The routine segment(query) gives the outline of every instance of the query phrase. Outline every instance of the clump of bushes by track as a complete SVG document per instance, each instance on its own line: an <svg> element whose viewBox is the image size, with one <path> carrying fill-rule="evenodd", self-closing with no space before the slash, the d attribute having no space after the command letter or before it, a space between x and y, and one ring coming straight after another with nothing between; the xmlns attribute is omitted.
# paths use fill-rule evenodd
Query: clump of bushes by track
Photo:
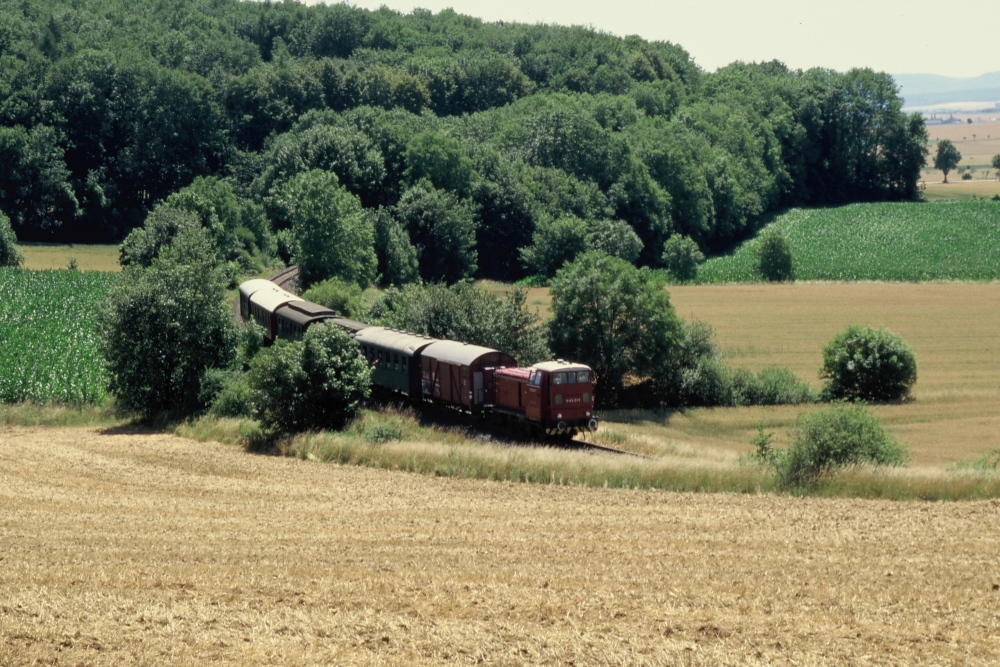
<svg viewBox="0 0 1000 667"><path fill-rule="evenodd" d="M825 411L802 414L791 428L791 444L787 449L779 450L771 447L771 436L761 428L752 442L756 450L754 457L774 470L778 486L783 489L801 488L814 486L825 477L829 477L842 468L865 465L876 466L903 466L908 458L907 449L894 440L882 427L875 416L864 405L834 405Z"/></svg>
<svg viewBox="0 0 1000 667"><path fill-rule="evenodd" d="M247 381L252 395L253 409L265 430L277 433L286 433L322 429L339 429L357 414L362 404L370 395L371 369L367 362L358 352L358 344L344 331L334 326L316 326L307 330L302 341L277 341L274 346L258 354L250 363Z"/></svg>
<svg viewBox="0 0 1000 667"><path fill-rule="evenodd" d="M61 403L75 405L104 403L106 396L107 372L100 353L95 327L95 312L116 278L109 274L73 271L34 271L0 267L0 403Z"/></svg>
<svg viewBox="0 0 1000 667"><path fill-rule="evenodd" d="M931 280L1000 280L1000 202L973 200L958 202L857 204L827 209L793 209L777 217L769 226L784 233L795 261L795 280L846 280L922 281ZM757 251L765 234L740 245L731 253L711 258L699 268L697 281L707 283L752 282L760 280Z"/></svg>

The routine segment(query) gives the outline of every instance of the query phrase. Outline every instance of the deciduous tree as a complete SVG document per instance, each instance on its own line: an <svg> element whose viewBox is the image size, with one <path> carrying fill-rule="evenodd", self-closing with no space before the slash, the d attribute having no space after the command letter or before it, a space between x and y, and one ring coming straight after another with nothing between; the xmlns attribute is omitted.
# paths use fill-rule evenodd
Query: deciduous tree
<svg viewBox="0 0 1000 667"><path fill-rule="evenodd" d="M684 333L682 321L677 317L667 294L647 269L637 269L626 261L602 253L588 252L558 271L551 287L553 316L550 322L550 345L557 356L588 364L595 370L599 388L598 397L605 406L617 406L628 378L638 382L664 376L673 377L676 358Z"/></svg>
<svg viewBox="0 0 1000 667"><path fill-rule="evenodd" d="M934 160L934 168L942 171L944 176L944 182L947 183L947 174L956 167L960 161L962 157L961 153L949 139L942 139L938 144Z"/></svg>

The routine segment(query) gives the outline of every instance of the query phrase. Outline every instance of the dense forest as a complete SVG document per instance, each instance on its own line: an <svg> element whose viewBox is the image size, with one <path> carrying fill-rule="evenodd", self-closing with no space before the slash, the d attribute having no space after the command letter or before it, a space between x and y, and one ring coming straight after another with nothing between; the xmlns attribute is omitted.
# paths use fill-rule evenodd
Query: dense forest
<svg viewBox="0 0 1000 667"><path fill-rule="evenodd" d="M709 253L753 233L767 213L784 207L913 199L926 149L922 118L905 115L892 77L871 71L790 70L778 62L731 65L711 74L701 70L681 46L571 27L483 22L451 12L363 10L341 5L193 0L12 0L0 5L0 205L20 239L116 243L145 223L144 236L129 239L133 260L185 219L165 209L187 212L208 228L224 259L249 267L271 253L293 260L324 238L349 239L353 264L346 276L359 282L455 281L472 275L507 280L552 272L580 251L603 250L638 264L657 266L667 238L683 234ZM330 223L330 218L354 220L366 229L309 236L308 227Z"/></svg>

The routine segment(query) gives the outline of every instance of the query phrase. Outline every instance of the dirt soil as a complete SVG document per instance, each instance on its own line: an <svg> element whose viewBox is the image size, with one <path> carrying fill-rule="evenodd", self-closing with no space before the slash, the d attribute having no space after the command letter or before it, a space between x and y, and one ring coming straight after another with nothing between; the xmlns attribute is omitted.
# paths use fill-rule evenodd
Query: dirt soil
<svg viewBox="0 0 1000 667"><path fill-rule="evenodd" d="M504 665L844 665L886 664L989 665L1000 655L1000 502L939 504L666 493L538 486L438 478L248 454L236 448L123 429L45 429L0 427L0 664L131 665L314 665L481 664Z"/></svg>

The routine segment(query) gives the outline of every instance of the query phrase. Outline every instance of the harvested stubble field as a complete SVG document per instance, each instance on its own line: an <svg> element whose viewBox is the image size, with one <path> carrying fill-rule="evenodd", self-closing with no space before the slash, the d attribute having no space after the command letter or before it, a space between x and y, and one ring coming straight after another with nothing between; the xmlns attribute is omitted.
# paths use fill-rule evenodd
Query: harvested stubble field
<svg viewBox="0 0 1000 667"><path fill-rule="evenodd" d="M247 454L236 448L141 432L7 427L0 435L0 664L135 665L271 664L294 665L499 664L601 665L930 664L990 665L1000 653L1000 502L907 503L644 492L446 479Z"/></svg>

